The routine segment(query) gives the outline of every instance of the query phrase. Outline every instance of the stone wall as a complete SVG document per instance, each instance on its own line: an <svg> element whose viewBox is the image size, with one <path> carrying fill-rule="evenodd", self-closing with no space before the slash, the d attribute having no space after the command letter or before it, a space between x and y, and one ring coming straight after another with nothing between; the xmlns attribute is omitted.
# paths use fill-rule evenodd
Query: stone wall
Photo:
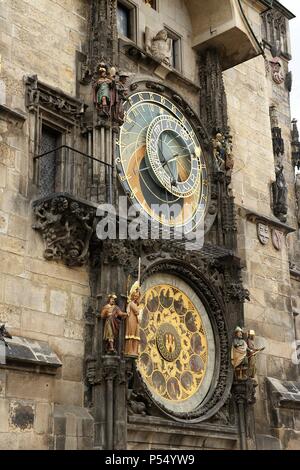
<svg viewBox="0 0 300 470"><path fill-rule="evenodd" d="M257 356L258 383L255 413L257 444L259 448L292 448L296 439L294 434L284 436L273 429L269 403L270 399L266 387L266 376L291 381L298 379L297 367L291 361L295 336L291 299L292 291L289 266L290 253L297 249L297 238L296 234L283 235L281 249L277 251L272 242L273 219L271 183L275 181L274 160L269 110L270 106L277 106L278 119L285 145L283 160L285 175L288 188L288 215L287 222L292 228L296 228L295 209L294 172L291 163L289 94L284 82L277 85L272 79L269 61L273 58L267 49L265 58L259 57L225 72L225 84L228 98L229 118L233 139L234 164L232 186L238 213L238 252L244 264L244 286L249 289L251 301L245 304L245 326L256 331L256 339L257 347L264 346L265 350ZM269 226L270 240L265 246L261 244L257 235L257 225L259 217L246 218L245 213L254 212L271 220L264 222ZM288 70L288 64L286 60L281 60L285 75ZM292 411L286 409L285 413L291 422ZM299 425L294 421L293 425L299 432ZM289 438L294 442L289 444ZM241 208L249 210L244 212Z"/></svg>
<svg viewBox="0 0 300 470"><path fill-rule="evenodd" d="M84 345L83 341L84 325L83 318L86 300L90 293L88 275L84 268L68 268L57 262L47 262L43 257L43 242L39 234L32 229L33 222L31 204L32 182L29 176L30 159L29 146L30 122L26 117L24 75L38 74L39 79L68 93L75 94L75 51L81 51L86 32L87 1L54 1L15 0L0 3L0 46L1 54L0 85L0 104L24 112L25 120L9 112L1 112L0 123L0 323L5 323L12 335L46 341L59 357L63 365L55 377L21 370L1 369L0 416L0 449L48 448L51 443L53 406L57 404L83 407L83 359Z"/></svg>

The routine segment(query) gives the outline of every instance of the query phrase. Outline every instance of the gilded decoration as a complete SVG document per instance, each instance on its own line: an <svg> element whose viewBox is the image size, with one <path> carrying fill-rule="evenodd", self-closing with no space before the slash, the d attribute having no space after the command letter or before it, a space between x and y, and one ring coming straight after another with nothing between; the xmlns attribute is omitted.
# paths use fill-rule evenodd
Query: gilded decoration
<svg viewBox="0 0 300 470"><path fill-rule="evenodd" d="M209 329L210 348L208 344L208 335L202 319L202 311L193 299L194 296L200 302L191 289L186 289L185 283L178 279L171 276L165 276L170 282L158 283L148 287L142 294L140 306L143 310L140 326L140 357L138 363L138 368L146 385L154 396L166 406L172 408L174 404L181 403L182 409L188 408L197 406L201 400L199 393L207 373L208 362L214 358L213 332Z"/></svg>

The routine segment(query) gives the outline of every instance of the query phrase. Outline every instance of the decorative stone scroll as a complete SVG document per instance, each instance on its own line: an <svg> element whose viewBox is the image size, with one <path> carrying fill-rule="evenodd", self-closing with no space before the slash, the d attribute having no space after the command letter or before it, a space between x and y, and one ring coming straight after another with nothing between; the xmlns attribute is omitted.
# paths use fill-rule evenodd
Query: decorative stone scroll
<svg viewBox="0 0 300 470"><path fill-rule="evenodd" d="M73 122L77 120L85 111L86 107L83 102L76 99L71 96L66 94L60 90L49 86L38 80L38 76L36 75L26 77L25 84L27 89L26 94L26 105L30 111L36 110L39 107L43 107L48 110L50 110L62 117Z"/></svg>
<svg viewBox="0 0 300 470"><path fill-rule="evenodd" d="M44 257L48 260L62 260L69 266L78 266L82 265L87 261L89 254L89 245L93 230L93 224L96 208L75 200L68 196L64 195L59 195L39 201L34 204L33 211L37 222L32 227L41 233L45 243Z"/></svg>

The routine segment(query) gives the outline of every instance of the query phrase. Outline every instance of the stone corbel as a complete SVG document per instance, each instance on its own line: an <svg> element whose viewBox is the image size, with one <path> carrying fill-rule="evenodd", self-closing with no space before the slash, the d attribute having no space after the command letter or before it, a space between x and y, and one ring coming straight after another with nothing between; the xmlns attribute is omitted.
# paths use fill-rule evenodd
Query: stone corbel
<svg viewBox="0 0 300 470"><path fill-rule="evenodd" d="M64 193L57 193L57 194L35 201L33 206L33 210L36 221L33 228L41 233L45 243L44 257L48 260L63 260L67 266L80 266L87 262L89 255L89 247L91 238L94 231L94 225L96 210L96 206L82 202Z"/></svg>

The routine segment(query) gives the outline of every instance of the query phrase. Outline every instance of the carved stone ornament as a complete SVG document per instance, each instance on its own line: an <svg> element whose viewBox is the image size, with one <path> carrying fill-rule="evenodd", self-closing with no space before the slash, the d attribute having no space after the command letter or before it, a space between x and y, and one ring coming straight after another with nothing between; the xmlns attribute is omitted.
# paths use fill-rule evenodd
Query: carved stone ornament
<svg viewBox="0 0 300 470"><path fill-rule="evenodd" d="M272 78L275 83L280 85L281 84L285 81L285 76L283 71L283 67L281 61L278 57L274 57L274 58L270 60L271 72Z"/></svg>
<svg viewBox="0 0 300 470"><path fill-rule="evenodd" d="M272 183L273 199L273 210L274 214L281 222L285 223L287 219L288 205L287 206L288 189L284 173L284 169L282 164L276 165L275 171L276 177L276 181Z"/></svg>
<svg viewBox="0 0 300 470"><path fill-rule="evenodd" d="M148 267L142 278L142 283L150 276L161 273L168 273L172 275L177 275L184 279L190 281L196 293L206 304L211 323L212 322L219 346L219 366L214 373L214 384L209 391L204 401L197 407L193 411L185 412L179 409L172 412L172 416L176 421L180 421L188 419L191 422L200 422L215 415L224 404L228 398L232 381L233 372L230 365L228 352L229 348L229 342L225 317L222 305L222 299L217 297L202 274L197 270L182 263L175 262L171 260L162 260L161 262L155 263ZM172 344L173 355L176 354L176 338L167 338ZM169 410L160 402L159 409L169 415ZM146 387L141 381L141 386L149 396L150 391L146 392Z"/></svg>
<svg viewBox="0 0 300 470"><path fill-rule="evenodd" d="M257 232L258 238L261 244L266 245L268 244L270 237L270 235L269 226L260 222L258 223L257 224Z"/></svg>
<svg viewBox="0 0 300 470"><path fill-rule="evenodd" d="M283 245L283 241L284 237L282 231L276 229L272 229L272 241L273 245L276 250L281 251Z"/></svg>
<svg viewBox="0 0 300 470"><path fill-rule="evenodd" d="M76 99L71 96L67 95L59 89L53 88L39 81L37 75L33 75L26 78L25 82L27 90L26 95L26 105L30 111L35 110L40 107L53 111L60 116L72 121L76 121L84 112L86 107L83 102Z"/></svg>
<svg viewBox="0 0 300 470"><path fill-rule="evenodd" d="M57 196L36 203L33 210L36 220L33 228L41 232L43 238L45 243L44 257L48 260L62 260L69 266L82 265L87 261L89 254L89 245L93 230L93 224L96 208L78 202L67 196Z"/></svg>
<svg viewBox="0 0 300 470"><path fill-rule="evenodd" d="M160 31L153 37L151 34L149 27L146 27L145 32L145 40L146 52L159 62L169 66L171 65L172 49L172 39L168 38L168 33L164 28Z"/></svg>

